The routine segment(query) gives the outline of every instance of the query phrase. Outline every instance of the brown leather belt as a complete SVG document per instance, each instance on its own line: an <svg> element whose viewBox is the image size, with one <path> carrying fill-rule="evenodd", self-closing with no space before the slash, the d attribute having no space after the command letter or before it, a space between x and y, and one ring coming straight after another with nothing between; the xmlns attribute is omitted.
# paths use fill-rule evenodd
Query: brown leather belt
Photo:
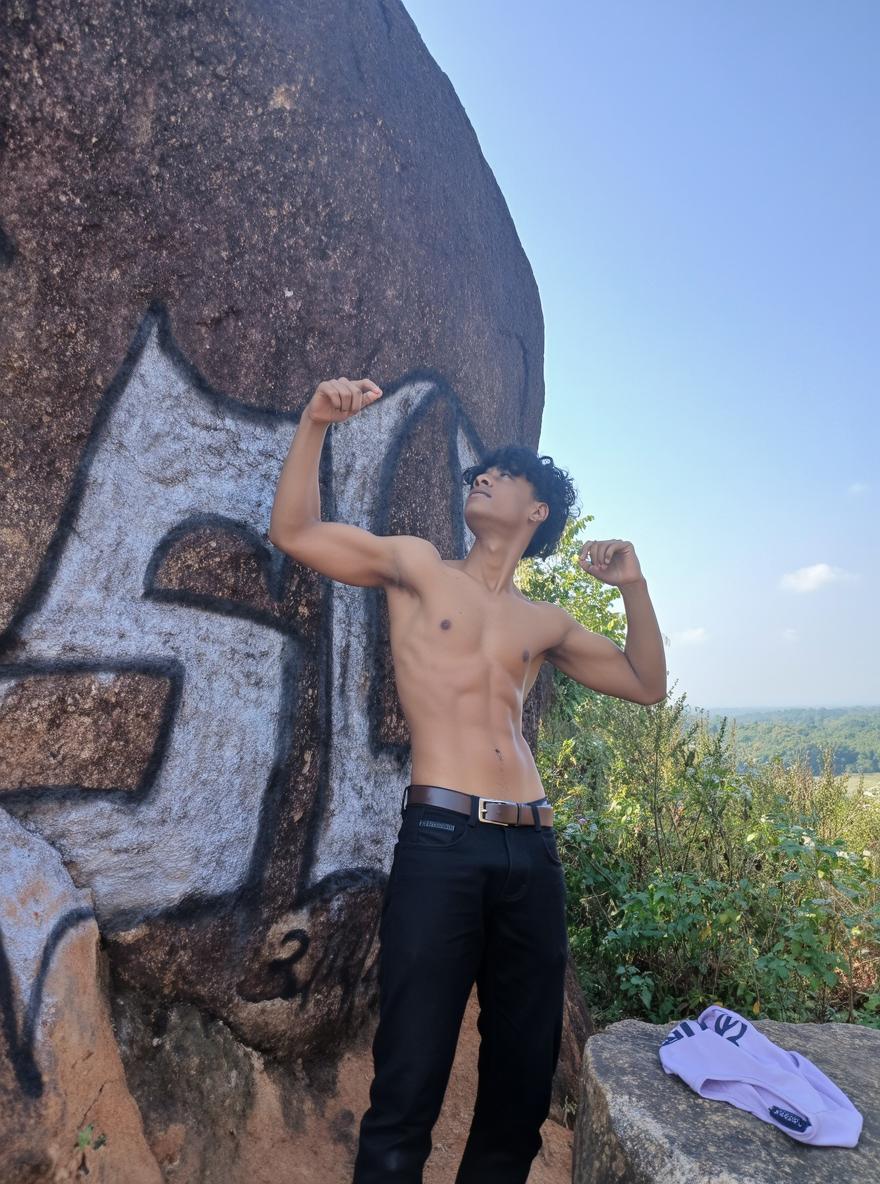
<svg viewBox="0 0 880 1184"><path fill-rule="evenodd" d="M502 799L493 799L433 785L410 784L407 788L407 803L429 804L451 809L470 816L472 799L478 796L477 819L482 822L513 826L535 826L534 814L529 803ZM553 808L549 804L536 806L541 825L551 826L553 822Z"/></svg>

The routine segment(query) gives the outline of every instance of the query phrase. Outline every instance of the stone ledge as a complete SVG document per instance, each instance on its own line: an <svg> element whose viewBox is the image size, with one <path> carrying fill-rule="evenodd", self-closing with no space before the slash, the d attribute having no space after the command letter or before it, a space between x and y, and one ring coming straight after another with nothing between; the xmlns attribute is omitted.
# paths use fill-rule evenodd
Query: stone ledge
<svg viewBox="0 0 880 1184"><path fill-rule="evenodd" d="M764 1121L729 1104L701 1098L680 1079L665 1073L658 1058L658 1046L676 1024L656 1025L628 1019L610 1026L586 1041L580 1081L580 1099L573 1146L573 1184L803 1184L875 1184L880 1178L880 1089L876 1069L880 1046L880 1031L855 1025L758 1022L753 1026L782 1048L798 1051L810 1059L842 1089L865 1118L857 1148L815 1147L800 1143Z"/></svg>

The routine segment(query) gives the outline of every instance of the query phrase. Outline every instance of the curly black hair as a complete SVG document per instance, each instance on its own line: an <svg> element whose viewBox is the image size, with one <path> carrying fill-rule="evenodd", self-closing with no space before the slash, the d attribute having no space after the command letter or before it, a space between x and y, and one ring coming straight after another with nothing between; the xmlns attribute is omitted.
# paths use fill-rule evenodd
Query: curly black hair
<svg viewBox="0 0 880 1184"><path fill-rule="evenodd" d="M493 467L502 468L514 475L527 477L534 490L536 498L549 504L549 514L545 521L539 524L521 558L539 557L546 558L554 553L579 496L567 471L556 466L550 456L539 456L534 450L522 445L508 444L494 449L482 457L478 463L462 471L462 481L472 487L478 475Z"/></svg>

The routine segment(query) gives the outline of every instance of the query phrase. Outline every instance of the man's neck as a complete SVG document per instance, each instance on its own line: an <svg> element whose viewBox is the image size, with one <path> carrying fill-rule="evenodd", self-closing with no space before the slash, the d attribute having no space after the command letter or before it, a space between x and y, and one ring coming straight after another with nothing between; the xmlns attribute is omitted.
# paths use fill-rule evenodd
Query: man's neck
<svg viewBox="0 0 880 1184"><path fill-rule="evenodd" d="M509 542L503 544L477 539L459 569L464 571L494 595L515 595L517 590L513 580L513 576L521 557L516 547L512 548Z"/></svg>

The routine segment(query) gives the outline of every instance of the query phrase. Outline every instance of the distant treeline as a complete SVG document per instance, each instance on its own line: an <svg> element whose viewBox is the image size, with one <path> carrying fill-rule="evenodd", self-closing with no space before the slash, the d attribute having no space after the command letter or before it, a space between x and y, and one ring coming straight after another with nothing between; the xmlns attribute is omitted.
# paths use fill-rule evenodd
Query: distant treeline
<svg viewBox="0 0 880 1184"><path fill-rule="evenodd" d="M728 718L728 733L735 728L737 757L743 761L768 762L779 756L787 766L797 760L807 760L816 776L822 772L822 751L832 749L834 753L833 770L835 774L868 774L880 772L880 707L852 707L844 708L727 709L714 708L687 712L691 716L702 715L710 731L716 733L724 716Z"/></svg>

